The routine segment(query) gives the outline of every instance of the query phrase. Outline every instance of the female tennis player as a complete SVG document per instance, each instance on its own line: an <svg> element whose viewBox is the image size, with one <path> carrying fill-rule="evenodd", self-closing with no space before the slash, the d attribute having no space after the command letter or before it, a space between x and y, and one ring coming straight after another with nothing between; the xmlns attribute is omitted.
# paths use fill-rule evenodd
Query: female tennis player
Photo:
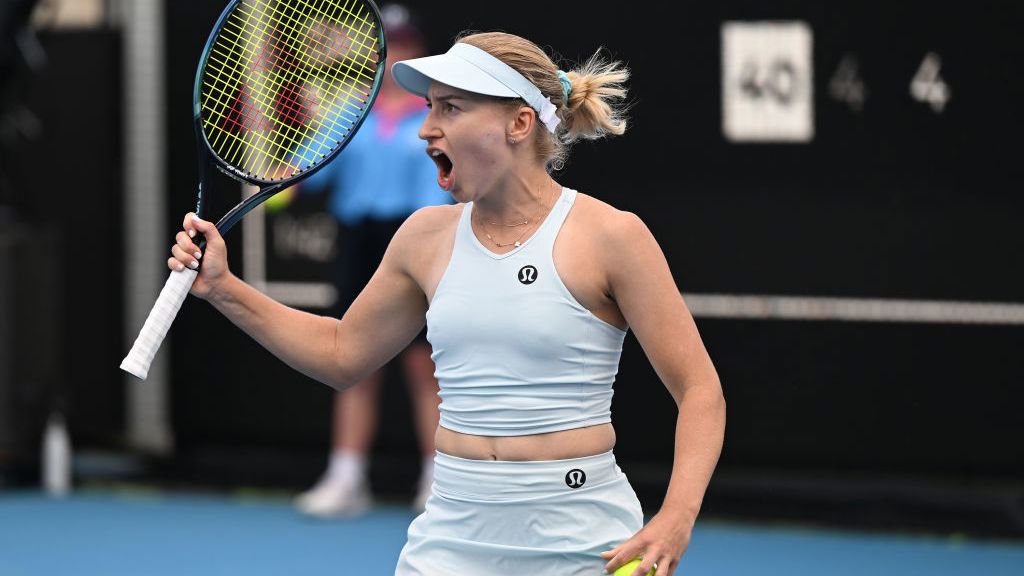
<svg viewBox="0 0 1024 576"><path fill-rule="evenodd" d="M632 574L673 575L685 550L723 443L726 408L718 376L656 240L638 217L559 184L552 177L573 141L625 133L622 106L628 70L596 55L578 68L563 73L535 43L507 33L482 33L462 37L444 54L398 62L391 69L400 86L425 98L430 110L419 132L438 168L438 182L459 204L423 208L404 221L368 284L340 320L308 314L279 304L245 284L227 269L225 245L212 223L187 215L168 264L171 268L198 267L199 250L192 240L197 230L208 239L201 273L192 289L278 357L302 373L340 390L357 383L405 348L426 323L442 399L436 445L434 486L425 511L411 523L395 575L591 576L643 558ZM632 330L678 408L673 467L663 505L645 526L640 503L614 458L615 433L611 421L612 388L627 328ZM645 426L647 414L618 414L628 426Z"/></svg>

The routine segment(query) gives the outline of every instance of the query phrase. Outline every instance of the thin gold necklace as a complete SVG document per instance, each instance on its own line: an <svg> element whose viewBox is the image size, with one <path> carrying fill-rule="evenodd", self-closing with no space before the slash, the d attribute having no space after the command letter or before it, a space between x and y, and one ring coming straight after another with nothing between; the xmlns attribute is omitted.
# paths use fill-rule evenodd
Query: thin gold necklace
<svg viewBox="0 0 1024 576"><path fill-rule="evenodd" d="M494 239L491 234L485 231L486 237L497 247L501 248L509 246L520 247L522 238L526 235L530 228L524 228L523 232L520 235L515 241L507 243L501 243Z"/></svg>
<svg viewBox="0 0 1024 576"><path fill-rule="evenodd" d="M487 220L487 223L497 226L510 227L516 227L528 224L530 222L529 218L524 218L524 220L520 222L510 223L504 223L498 222L491 220Z"/></svg>
<svg viewBox="0 0 1024 576"><path fill-rule="evenodd" d="M496 247L503 248L509 246L513 246L517 248L522 245L522 240L532 227L532 226L525 227L522 232L514 241L510 242L502 243L495 239L487 230L483 223L485 221L495 225L510 227L515 227L525 225L530 223L530 218L527 217L521 222L510 224L505 224L480 218L481 227L487 239L491 241ZM546 209L541 214L549 212L551 208L547 207L547 201L541 205ZM549 200L552 194L549 193L547 200ZM538 217L535 222L539 221L541 217Z"/></svg>

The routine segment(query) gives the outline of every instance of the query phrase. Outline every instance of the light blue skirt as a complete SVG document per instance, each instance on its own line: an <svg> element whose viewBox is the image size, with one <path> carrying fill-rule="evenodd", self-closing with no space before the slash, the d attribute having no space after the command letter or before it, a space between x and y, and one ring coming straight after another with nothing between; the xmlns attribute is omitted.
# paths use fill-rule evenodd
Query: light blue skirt
<svg viewBox="0 0 1024 576"><path fill-rule="evenodd" d="M643 516L640 504L626 477L616 464L613 452L576 459L520 462L462 459L438 452L435 457L434 484L424 512L413 521L408 530L408 540L401 553L395 576L600 576L606 561L598 555L620 544L642 528Z"/></svg>

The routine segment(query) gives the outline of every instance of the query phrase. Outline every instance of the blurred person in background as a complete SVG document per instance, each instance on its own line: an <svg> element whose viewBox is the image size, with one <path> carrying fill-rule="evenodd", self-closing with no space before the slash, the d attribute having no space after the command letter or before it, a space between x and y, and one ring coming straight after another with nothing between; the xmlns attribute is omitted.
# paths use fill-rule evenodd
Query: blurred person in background
<svg viewBox="0 0 1024 576"><path fill-rule="evenodd" d="M329 193L328 205L343 231L332 272L339 299L332 314L340 318L374 273L395 231L410 214L424 206L451 203L450 196L436 184L434 163L425 154L417 132L427 113L424 100L397 87L389 72L362 129L339 156L289 193ZM357 385L334 396L331 451L328 466L316 485L296 498L296 507L306 514L323 517L360 515L373 505L368 473L371 449L378 427L380 386L383 368ZM431 489L435 433L438 423L438 386L424 329L399 357L410 393L419 448L424 457L413 507L420 511ZM382 6L389 62L418 57L425 52L424 39L407 6L392 4ZM384 417L396 416L385 410Z"/></svg>

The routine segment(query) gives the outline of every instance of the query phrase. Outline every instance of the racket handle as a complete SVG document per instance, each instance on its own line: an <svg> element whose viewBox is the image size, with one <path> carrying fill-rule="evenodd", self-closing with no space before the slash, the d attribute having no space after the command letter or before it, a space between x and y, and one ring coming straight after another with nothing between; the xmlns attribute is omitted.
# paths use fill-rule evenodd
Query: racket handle
<svg viewBox="0 0 1024 576"><path fill-rule="evenodd" d="M198 274L198 271L187 269L182 271L172 271L144 324L133 346L120 365L121 369L143 380L146 379L151 363Z"/></svg>

